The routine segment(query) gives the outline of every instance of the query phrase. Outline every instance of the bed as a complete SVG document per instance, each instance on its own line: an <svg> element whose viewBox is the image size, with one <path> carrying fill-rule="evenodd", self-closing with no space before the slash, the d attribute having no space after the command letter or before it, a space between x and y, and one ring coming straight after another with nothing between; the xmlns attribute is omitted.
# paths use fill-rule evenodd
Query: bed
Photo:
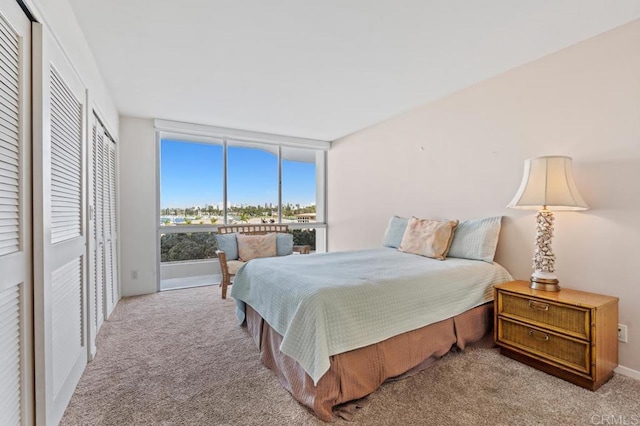
<svg viewBox="0 0 640 426"><path fill-rule="evenodd" d="M512 280L510 274L498 264L473 260L449 258L443 261L401 252L393 248L384 247L376 249L252 260L237 272L231 294L236 299L238 320L246 326L259 347L262 362L277 373L282 384L299 401L311 409L322 421L334 420L333 408L343 403L365 397L387 380L404 376L425 367L457 345L462 349L469 343L481 339L490 328L492 285Z"/></svg>

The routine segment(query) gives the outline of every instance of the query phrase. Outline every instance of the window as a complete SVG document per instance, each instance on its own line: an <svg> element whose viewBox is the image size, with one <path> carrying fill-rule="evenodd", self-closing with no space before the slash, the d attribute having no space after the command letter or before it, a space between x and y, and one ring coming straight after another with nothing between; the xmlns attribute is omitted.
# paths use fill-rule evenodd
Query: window
<svg viewBox="0 0 640 426"><path fill-rule="evenodd" d="M283 147L281 152L282 164L282 212L283 222L291 222L304 223L317 222L316 176L317 172L316 163L316 153L314 150Z"/></svg>
<svg viewBox="0 0 640 426"><path fill-rule="evenodd" d="M245 223L278 222L278 147L253 144L247 144L229 143L227 150L227 174L228 196L227 223Z"/></svg>
<svg viewBox="0 0 640 426"><path fill-rule="evenodd" d="M160 169L160 226L210 225L222 222L223 214L223 181L224 177L223 148L222 144L188 142L168 139L161 140L160 155L161 160Z"/></svg>
<svg viewBox="0 0 640 426"><path fill-rule="evenodd" d="M312 149L281 147L282 195L282 223L296 224L324 223L324 209L318 209L318 204L324 205L318 202L317 192L318 180L318 173L324 160L324 153ZM315 244L319 233L316 228L302 228L289 231L294 235L294 245L310 245L312 251L317 251L325 245ZM319 231L324 236L324 228ZM323 237L318 239L323 241Z"/></svg>
<svg viewBox="0 0 640 426"><path fill-rule="evenodd" d="M292 138L243 132L226 129L221 134L232 132L249 135L246 139L214 137L202 136L204 127L176 123L194 130L199 135L159 130L159 223L158 230L161 288L166 289L184 285L185 279L192 285L211 284L217 272L215 232L218 225L241 223L287 223L294 237L294 244L310 245L313 251L325 251L326 227L324 213L324 174L327 142L302 140L301 145L319 145L308 147L293 147ZM277 143L281 137L286 143ZM266 142L254 142L266 138Z"/></svg>
<svg viewBox="0 0 640 426"><path fill-rule="evenodd" d="M194 142L171 139L160 139L160 227L171 227L244 223L284 223L291 224L324 223L323 204L318 196L319 170L323 170L324 152L312 149L284 147L263 144L236 142ZM225 152L227 160L226 177L224 164ZM279 186L279 174L282 182Z"/></svg>

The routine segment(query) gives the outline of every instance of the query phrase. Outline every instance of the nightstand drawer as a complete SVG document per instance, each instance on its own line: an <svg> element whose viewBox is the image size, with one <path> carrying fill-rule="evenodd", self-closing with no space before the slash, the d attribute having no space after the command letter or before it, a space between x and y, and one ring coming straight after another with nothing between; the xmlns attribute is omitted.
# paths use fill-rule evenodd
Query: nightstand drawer
<svg viewBox="0 0 640 426"><path fill-rule="evenodd" d="M549 327L554 328L558 331L572 335L586 340L590 340L590 311L589 309L560 304L523 296L503 292L499 292L498 297L498 314L507 316L527 322L534 322L543 327Z"/></svg>
<svg viewBox="0 0 640 426"><path fill-rule="evenodd" d="M525 350L534 355L545 358L556 363L589 375L591 370L590 343L570 338L542 329L499 317L497 334L498 342L518 349Z"/></svg>

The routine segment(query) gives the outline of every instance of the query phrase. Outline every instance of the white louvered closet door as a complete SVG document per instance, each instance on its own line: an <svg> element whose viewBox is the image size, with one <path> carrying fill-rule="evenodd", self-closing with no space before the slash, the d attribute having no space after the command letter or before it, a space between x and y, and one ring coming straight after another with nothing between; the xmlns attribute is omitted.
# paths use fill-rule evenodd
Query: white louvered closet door
<svg viewBox="0 0 640 426"><path fill-rule="evenodd" d="M31 91L31 23L14 0L0 0L0 425L33 425L33 375L32 364L33 338L32 331L33 317L32 304L33 286L31 278L31 128L30 108Z"/></svg>
<svg viewBox="0 0 640 426"><path fill-rule="evenodd" d="M117 165L117 147L115 142L111 137L107 135L109 150L109 161L108 161L110 189L110 218L111 222L109 240L109 246L111 259L110 266L111 271L110 292L110 308L107 312L109 316L120 298L119 270L118 233L118 193L117 184L118 180Z"/></svg>
<svg viewBox="0 0 640 426"><path fill-rule="evenodd" d="M110 316L119 298L118 264L117 241L117 180L116 157L116 144L106 131L103 140L104 157L105 201L105 216L104 229L105 251L105 302L106 318Z"/></svg>
<svg viewBox="0 0 640 426"><path fill-rule="evenodd" d="M104 299L105 288L104 269L104 233L103 229L104 221L104 153L103 147L104 131L101 124L97 121L96 128L96 136L95 143L93 147L94 169L93 192L95 211L94 230L95 248L94 252L95 278L95 313L96 333L100 328L105 318Z"/></svg>
<svg viewBox="0 0 640 426"><path fill-rule="evenodd" d="M90 334L91 356L96 353L95 338L103 323L110 315L120 297L118 276L117 225L117 178L116 145L95 113L92 116L92 125L89 163L90 161L90 203L89 208L93 213L90 218L89 227L89 239L90 297L91 321Z"/></svg>
<svg viewBox="0 0 640 426"><path fill-rule="evenodd" d="M88 306L89 332L88 339L90 347L90 355L91 359L96 353L96 339L97 333L103 321L104 316L103 311L103 284L102 255L98 248L102 248L102 234L98 226L98 211L97 207L98 193L98 175L101 165L98 161L99 144L98 135L101 131L101 126L94 114L91 118L90 150L88 161L89 168L88 169L89 180L88 185L90 193L89 198L89 209L90 213L89 222L88 260L89 274L89 301Z"/></svg>
<svg viewBox="0 0 640 426"><path fill-rule="evenodd" d="M86 146L84 137L86 94L84 86L45 27L33 23L33 43L34 55L33 74L34 84L43 88L34 95L34 110L43 112L34 116L33 184L34 198L34 251L35 355L36 377L36 420L37 424L58 424L87 363L86 320L86 222L85 218Z"/></svg>
<svg viewBox="0 0 640 426"><path fill-rule="evenodd" d="M114 285L112 265L113 253L111 241L112 229L112 194L111 187L116 184L111 179L110 161L111 141L105 132L102 142L103 156L103 222L102 226L104 245L104 281L105 291L104 295L105 305L105 320L109 316L113 309L114 305Z"/></svg>

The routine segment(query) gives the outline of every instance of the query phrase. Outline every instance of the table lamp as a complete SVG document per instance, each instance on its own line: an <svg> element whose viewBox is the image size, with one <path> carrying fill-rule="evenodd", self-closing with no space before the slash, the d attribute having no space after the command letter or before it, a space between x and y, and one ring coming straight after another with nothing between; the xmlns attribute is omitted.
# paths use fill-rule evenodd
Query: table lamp
<svg viewBox="0 0 640 426"><path fill-rule="evenodd" d="M572 158L564 156L546 156L525 160L522 182L513 200L508 204L507 208L534 210L538 210L536 217L536 246L533 258L533 271L530 287L537 290L560 291L559 281L555 273L555 256L551 247L554 228L554 220L553 211L572 211L585 210L589 208L578 192L572 174Z"/></svg>

